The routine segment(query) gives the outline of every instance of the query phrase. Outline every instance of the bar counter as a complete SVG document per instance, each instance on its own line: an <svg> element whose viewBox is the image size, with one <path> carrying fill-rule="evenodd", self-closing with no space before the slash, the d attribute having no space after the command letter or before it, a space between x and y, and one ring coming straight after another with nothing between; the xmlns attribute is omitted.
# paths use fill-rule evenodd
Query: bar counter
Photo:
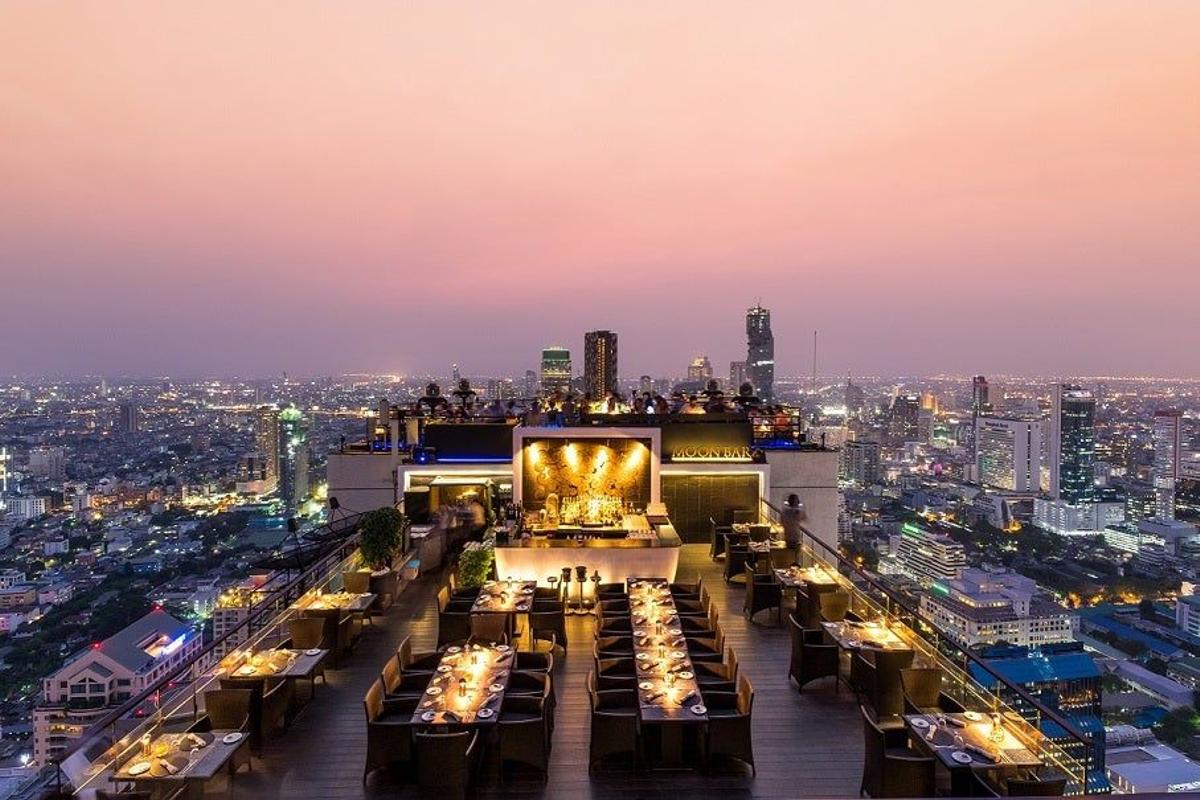
<svg viewBox="0 0 1200 800"><path fill-rule="evenodd" d="M548 577L560 577L564 568L586 567L588 576L598 572L602 583L622 582L631 577L664 576L673 582L676 574L681 540L665 516L640 516L641 524L602 528L563 526L535 530L530 537L497 544L495 554L497 574L501 579L534 580L541 586L549 586Z"/></svg>

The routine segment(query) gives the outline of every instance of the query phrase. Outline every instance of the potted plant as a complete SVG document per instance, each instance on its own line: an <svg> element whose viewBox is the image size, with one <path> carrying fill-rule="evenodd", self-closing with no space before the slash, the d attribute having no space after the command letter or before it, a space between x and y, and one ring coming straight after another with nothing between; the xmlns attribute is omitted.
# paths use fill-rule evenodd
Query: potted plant
<svg viewBox="0 0 1200 800"><path fill-rule="evenodd" d="M470 542L460 554L458 564L458 584L463 587L478 587L488 580L492 571L492 567L494 556L494 539L487 538L481 542Z"/></svg>
<svg viewBox="0 0 1200 800"><path fill-rule="evenodd" d="M401 512L392 507L383 507L365 514L360 526L359 552L363 562L370 571L370 591L378 596L377 604L385 606L395 597L395 577L392 566L403 545L405 518Z"/></svg>

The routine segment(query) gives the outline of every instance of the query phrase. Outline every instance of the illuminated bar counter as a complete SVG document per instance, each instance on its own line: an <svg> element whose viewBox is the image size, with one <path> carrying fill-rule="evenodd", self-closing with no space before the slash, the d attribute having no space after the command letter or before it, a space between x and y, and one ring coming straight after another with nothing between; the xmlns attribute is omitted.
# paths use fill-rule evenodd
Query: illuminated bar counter
<svg viewBox="0 0 1200 800"><path fill-rule="evenodd" d="M627 515L620 526L603 527L558 525L554 526L534 526L527 537L504 542L498 540L495 552L497 574L501 579L536 580L540 586L550 586L549 577L560 578L564 568L586 567L589 577L597 573L601 583L622 582L631 577L665 577L673 582L676 574L681 541L667 517L658 515Z"/></svg>

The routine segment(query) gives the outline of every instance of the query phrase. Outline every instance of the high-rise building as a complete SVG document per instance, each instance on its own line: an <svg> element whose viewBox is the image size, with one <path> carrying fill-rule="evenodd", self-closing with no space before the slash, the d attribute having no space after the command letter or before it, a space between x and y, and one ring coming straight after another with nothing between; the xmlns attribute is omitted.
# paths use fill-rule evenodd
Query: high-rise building
<svg viewBox="0 0 1200 800"><path fill-rule="evenodd" d="M119 404L119 430L124 433L132 433L140 430L140 417L138 405L132 400Z"/></svg>
<svg viewBox="0 0 1200 800"><path fill-rule="evenodd" d="M618 377L618 362L617 333L606 330L586 332L584 346L585 356L584 373L585 391L592 399L601 399L617 391Z"/></svg>
<svg viewBox="0 0 1200 800"><path fill-rule="evenodd" d="M774 341L771 325L770 311L759 304L746 311L746 329L748 344L746 368L748 378L760 398L769 401L773 399L774 365Z"/></svg>
<svg viewBox="0 0 1200 800"><path fill-rule="evenodd" d="M1048 597L1040 594L1035 580L1011 571L991 572L975 568L961 569L957 578L936 580L921 598L921 609L939 630L961 645L970 646L1003 642L1024 647L1073 641L1074 623L1069 611Z"/></svg>
<svg viewBox="0 0 1200 800"><path fill-rule="evenodd" d="M865 404L865 393L863 389L855 384L848 378L844 390L844 401L848 414L855 415L861 411Z"/></svg>
<svg viewBox="0 0 1200 800"><path fill-rule="evenodd" d="M1053 393L1049 432L1048 452L1050 472L1050 494L1052 498L1074 504L1090 503L1095 499L1095 481L1093 471L1095 444L1094 426L1095 398L1091 392L1069 384L1056 384Z"/></svg>
<svg viewBox="0 0 1200 800"><path fill-rule="evenodd" d="M541 391L545 396L558 391L564 392L569 391L572 377L572 363L569 349L557 346L543 349L541 359Z"/></svg>
<svg viewBox="0 0 1200 800"><path fill-rule="evenodd" d="M918 440L920 409L920 396L916 394L898 394L894 399L889 414L888 426L889 436L892 446L900 446L907 442Z"/></svg>
<svg viewBox="0 0 1200 800"><path fill-rule="evenodd" d="M524 376L521 387L521 396L524 398L530 398L534 397L538 394L539 384L537 371L532 370L526 370Z"/></svg>
<svg viewBox="0 0 1200 800"><path fill-rule="evenodd" d="M257 454L265 466L264 481L272 488L278 483L280 472L280 434L279 411L274 405L264 405L256 409L254 418L255 430L255 446Z"/></svg>
<svg viewBox="0 0 1200 800"><path fill-rule="evenodd" d="M687 369L687 380L690 382L696 382L705 383L713 378L713 371L711 363L707 355L697 355L690 363Z"/></svg>
<svg viewBox="0 0 1200 800"><path fill-rule="evenodd" d="M879 443L874 441L858 440L851 440L845 442L841 449L841 466L844 479L864 487L879 483L881 475L880 467L881 461Z"/></svg>
<svg viewBox="0 0 1200 800"><path fill-rule="evenodd" d="M1153 479L1155 493L1156 515L1162 519L1169 520L1175 518L1175 495L1176 485L1179 480L1182 450L1182 416L1178 410L1171 409L1157 411L1154 418L1153 435L1154 450Z"/></svg>
<svg viewBox="0 0 1200 800"><path fill-rule="evenodd" d="M294 510L306 499L309 489L308 422L300 410L293 406L283 409L279 414L279 485L281 497L289 510Z"/></svg>
<svg viewBox="0 0 1200 800"><path fill-rule="evenodd" d="M50 446L42 446L31 449L29 456L29 469L34 476L46 478L53 480L63 480L66 475L65 469L66 453L64 447Z"/></svg>
<svg viewBox="0 0 1200 800"><path fill-rule="evenodd" d="M1042 441L1042 422L1035 420L1025 420L986 416L978 416L975 422L975 436L979 482L984 485L1015 492L1038 492L1040 488Z"/></svg>
<svg viewBox="0 0 1200 800"><path fill-rule="evenodd" d="M972 385L972 411L975 416L991 413L992 407L990 400L990 384L984 375L978 375L973 378Z"/></svg>
<svg viewBox="0 0 1200 800"><path fill-rule="evenodd" d="M905 523L902 527L898 543L895 548L895 557L900 571L924 585L939 581L952 581L960 578L967 565L964 547L946 535L928 531L910 523Z"/></svg>
<svg viewBox="0 0 1200 800"><path fill-rule="evenodd" d="M745 382L749 381L747 362L743 360L730 361L729 372L729 388L730 392L736 393Z"/></svg>

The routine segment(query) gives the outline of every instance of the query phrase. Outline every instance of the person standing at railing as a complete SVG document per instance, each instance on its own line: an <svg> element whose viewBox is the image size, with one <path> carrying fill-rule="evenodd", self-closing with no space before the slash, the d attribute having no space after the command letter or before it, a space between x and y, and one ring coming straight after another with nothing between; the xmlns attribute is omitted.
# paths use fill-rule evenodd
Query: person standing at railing
<svg viewBox="0 0 1200 800"><path fill-rule="evenodd" d="M801 545L803 532L802 525L806 518L806 512L797 494L793 493L788 495L780 512L780 520L783 530L783 538L787 549L795 554L797 564L802 563Z"/></svg>

